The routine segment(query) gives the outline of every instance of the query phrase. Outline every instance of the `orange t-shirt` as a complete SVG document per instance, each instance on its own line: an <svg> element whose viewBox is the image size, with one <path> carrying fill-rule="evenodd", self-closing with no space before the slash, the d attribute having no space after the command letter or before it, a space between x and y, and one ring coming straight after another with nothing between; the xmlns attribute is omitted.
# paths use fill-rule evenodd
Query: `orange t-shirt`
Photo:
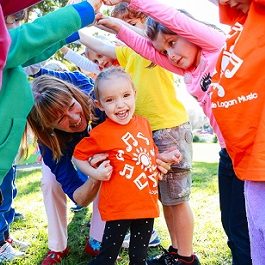
<svg viewBox="0 0 265 265"><path fill-rule="evenodd" d="M237 20L235 16L233 17L235 22L229 34L223 51L217 63L217 73L213 76L211 88L212 109L226 143L227 150L232 159L234 168L237 176L242 180L265 181L265 88L265 35L264 31L265 27L265 7L252 2L247 17L242 17L242 12ZM225 11L223 6L222 12Z"/></svg>
<svg viewBox="0 0 265 265"><path fill-rule="evenodd" d="M152 131L146 119L135 115L127 125L120 125L109 119L97 126L90 132L90 136L84 138L75 146L74 157L81 160L86 160L94 154L104 152L108 153L110 162L113 167L113 172L110 180L102 182L99 197L99 209L102 219L106 221L117 220L147 218L154 218L159 216L158 201L158 173L156 163L156 154L157 150L152 138Z"/></svg>

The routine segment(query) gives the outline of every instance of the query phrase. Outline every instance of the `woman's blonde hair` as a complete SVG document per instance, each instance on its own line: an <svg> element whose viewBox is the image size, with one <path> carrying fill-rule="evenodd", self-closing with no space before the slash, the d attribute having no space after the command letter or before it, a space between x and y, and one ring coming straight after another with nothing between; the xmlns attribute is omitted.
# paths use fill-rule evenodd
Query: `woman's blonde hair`
<svg viewBox="0 0 265 265"><path fill-rule="evenodd" d="M28 117L28 124L38 141L39 141L51 149L53 153L53 157L56 161L62 156L64 148L66 148L67 144L72 138L72 133L68 133L57 129L52 128L53 120L57 120L59 115L62 114L66 106L69 106L73 98L81 105L88 122L93 120L94 118L93 112L94 104L91 98L78 89L78 88L71 84L55 77L46 75L44 75L35 79L32 83L32 89L35 102L33 107Z"/></svg>

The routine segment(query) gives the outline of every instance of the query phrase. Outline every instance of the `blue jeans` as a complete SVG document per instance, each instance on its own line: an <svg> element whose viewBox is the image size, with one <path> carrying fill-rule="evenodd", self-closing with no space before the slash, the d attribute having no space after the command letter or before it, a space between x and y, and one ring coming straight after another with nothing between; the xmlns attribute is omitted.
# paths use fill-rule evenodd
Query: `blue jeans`
<svg viewBox="0 0 265 265"><path fill-rule="evenodd" d="M219 152L220 157L219 162L218 176L219 186L220 205L221 213L221 219L223 227L228 238L228 245L231 250L232 254L232 265L251 265L252 263L250 253L250 245L248 229L248 225L246 215L244 192L244 182L238 179L235 174L231 160L225 148Z"/></svg>
<svg viewBox="0 0 265 265"><path fill-rule="evenodd" d="M16 189L14 181L15 181L16 170L15 166L13 166L4 178L2 183L0 186L1 191L2 189L3 197L3 202L1 206L0 207L0 243L2 243L6 238L9 234L9 227L12 222L13 222L14 218L15 210L11 206L14 198L16 197L17 193L17 189Z"/></svg>

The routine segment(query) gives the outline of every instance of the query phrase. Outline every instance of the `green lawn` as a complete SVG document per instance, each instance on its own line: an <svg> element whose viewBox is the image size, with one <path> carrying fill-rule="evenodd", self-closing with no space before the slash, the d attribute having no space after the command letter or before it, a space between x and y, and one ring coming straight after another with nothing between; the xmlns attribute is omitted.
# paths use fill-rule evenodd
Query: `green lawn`
<svg viewBox="0 0 265 265"><path fill-rule="evenodd" d="M226 245L226 238L221 227L218 197L217 178L216 174L217 170L217 163L198 162L194 162L193 167L193 187L191 200L191 204L194 211L195 221L194 249L200 258L203 265L222 265L231 264L231 260L230 253ZM28 249L26 257L9 262L8 264L16 264L31 265L40 264L47 251L47 235L46 231L47 227L45 214L40 187L40 182L41 174L39 169L28 171L24 170L18 172L17 183L19 193L15 201L15 208L26 216L27 219L13 223L11 230L11 235L16 238L30 242L32 246ZM91 206L81 212L74 214L69 211L69 223L68 227L69 235L69 245L71 249L71 253L67 259L61 264L76 265L88 264L89 256L83 253L83 248L85 243L85 239L88 234L87 221L88 223L91 213ZM161 237L163 246L167 247L169 243L166 226L162 216L155 221L155 227ZM128 264L127 253L123 250L121 254L122 259L116 263L122 265ZM159 248L152 248L149 253L150 257L159 252ZM195 145L195 149L200 146ZM210 153L207 154L212 157Z"/></svg>

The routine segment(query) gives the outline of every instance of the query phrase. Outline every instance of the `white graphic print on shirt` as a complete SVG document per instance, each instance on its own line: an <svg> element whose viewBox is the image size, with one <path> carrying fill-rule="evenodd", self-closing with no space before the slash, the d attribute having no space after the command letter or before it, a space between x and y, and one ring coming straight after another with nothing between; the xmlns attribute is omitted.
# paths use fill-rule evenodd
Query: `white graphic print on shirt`
<svg viewBox="0 0 265 265"><path fill-rule="evenodd" d="M126 132L120 139L126 144L125 150L118 150L115 158L121 161L125 161L124 156L131 157L131 164L125 163L123 168L119 173L120 176L124 177L129 180L132 179L134 173L136 172L140 172L140 174L134 178L133 182L139 190L141 190L148 186L150 180L153 184L152 186L153 188L157 187L157 174L158 176L157 165L153 164L152 159L154 162L155 155L155 151L153 147L151 147L149 139L140 132L139 131L135 137L130 132ZM137 166L138 170L134 171ZM139 171L139 166L141 170Z"/></svg>

